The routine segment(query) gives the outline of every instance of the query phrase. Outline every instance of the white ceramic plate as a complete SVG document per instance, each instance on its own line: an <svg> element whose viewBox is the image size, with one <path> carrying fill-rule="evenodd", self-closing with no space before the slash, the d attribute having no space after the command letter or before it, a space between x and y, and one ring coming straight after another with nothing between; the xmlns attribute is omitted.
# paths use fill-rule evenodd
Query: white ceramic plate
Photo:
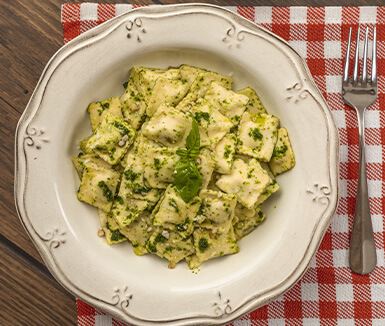
<svg viewBox="0 0 385 326"><path fill-rule="evenodd" d="M48 64L18 125L16 143L16 169L15 192L17 208L23 224L53 275L65 288L84 301L129 323L141 325L175 325L220 324L228 322L269 302L288 289L302 276L309 264L336 209L338 197L338 136L330 111L316 87L304 62L294 50L280 38L233 13L222 8L206 5L175 5L169 6L139 8L112 20L80 36L59 50ZM268 219L253 232L239 242L240 253L204 263L197 274L191 272L185 263L178 264L175 270L169 270L166 262L153 255L135 256L129 243L109 247L97 234L99 223L96 209L77 200L78 179L70 158L78 153L77 142L90 133L89 121L85 109L89 102L120 95L123 91L122 85L127 79L129 68L135 65L159 67L177 66L183 63L208 68L226 75L233 75L236 90L249 85L256 88L269 112L280 117L282 125L288 129L296 155L296 168L278 178L281 189L264 208Z"/></svg>

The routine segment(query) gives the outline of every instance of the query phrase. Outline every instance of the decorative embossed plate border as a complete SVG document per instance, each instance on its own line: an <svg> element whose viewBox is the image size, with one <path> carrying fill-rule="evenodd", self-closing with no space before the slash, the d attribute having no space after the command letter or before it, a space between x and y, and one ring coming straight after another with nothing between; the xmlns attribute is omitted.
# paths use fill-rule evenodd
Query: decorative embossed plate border
<svg viewBox="0 0 385 326"><path fill-rule="evenodd" d="M227 10L212 5L188 4L139 8L105 23L80 36L59 50L48 63L18 125L16 136L15 200L21 221L55 278L74 295L128 323L140 325L206 325L223 324L267 303L289 289L305 273L338 205L338 134L330 111L316 87L304 62L290 46L277 36ZM136 257L127 243L110 247L95 235L99 227L95 209L78 202L75 195L78 180L69 158L77 153L76 141L87 135L89 128L85 108L89 102L118 95L123 91L120 85L125 81L129 67L135 64L167 67L187 63L206 67L234 77L236 89L251 85L257 88L268 111L280 117L282 123L289 131L296 155L297 165L294 169L278 178L281 189L263 208L269 218L251 234L239 242L241 253L204 263L200 271L190 272L183 263L174 270L168 270L164 262L152 256Z"/></svg>

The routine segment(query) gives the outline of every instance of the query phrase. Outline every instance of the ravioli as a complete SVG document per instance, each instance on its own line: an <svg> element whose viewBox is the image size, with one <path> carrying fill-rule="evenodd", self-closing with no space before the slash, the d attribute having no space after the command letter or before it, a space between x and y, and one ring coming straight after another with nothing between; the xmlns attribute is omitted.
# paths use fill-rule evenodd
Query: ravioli
<svg viewBox="0 0 385 326"><path fill-rule="evenodd" d="M294 151L286 128L280 126L279 118L267 112L257 92L250 86L237 91L233 89L233 77L204 68L184 64L167 69L137 66L131 68L121 96L91 102L87 108L93 134L79 142L80 154L72 159L79 184L77 195L79 200L97 208L101 227L98 231L98 235L105 238L107 244L125 246L130 242L136 255L152 254L168 261L168 267L172 269L181 261L185 261L190 269L198 268L204 261L238 253L242 246L242 239L267 219L263 204L280 189L278 175L295 167Z"/></svg>

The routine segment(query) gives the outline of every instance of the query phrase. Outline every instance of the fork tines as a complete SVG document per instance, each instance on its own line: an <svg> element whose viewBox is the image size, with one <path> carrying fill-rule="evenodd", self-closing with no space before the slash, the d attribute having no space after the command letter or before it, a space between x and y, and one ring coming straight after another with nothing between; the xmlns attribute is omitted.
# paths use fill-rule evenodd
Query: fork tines
<svg viewBox="0 0 385 326"><path fill-rule="evenodd" d="M355 84L359 82L363 84L368 84L368 68L367 64L368 58L368 47L369 29L370 28L366 27L364 48L363 61L362 78L359 79L358 75L359 47L360 31L360 27L358 27L356 44L354 60L353 75L353 79L349 79L349 64L351 43L352 27L350 27L348 42L345 61L343 77L343 82L346 83L351 82ZM377 83L377 64L376 59L377 55L376 36L376 28L374 25L373 32L373 48L371 76L369 83Z"/></svg>

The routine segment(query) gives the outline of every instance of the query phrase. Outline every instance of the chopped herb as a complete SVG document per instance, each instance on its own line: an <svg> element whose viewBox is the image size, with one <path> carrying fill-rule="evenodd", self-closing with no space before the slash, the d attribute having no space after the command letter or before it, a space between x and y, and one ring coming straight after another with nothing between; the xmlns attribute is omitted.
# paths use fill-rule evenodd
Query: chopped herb
<svg viewBox="0 0 385 326"><path fill-rule="evenodd" d="M167 241L167 238L165 237L160 233L159 232L155 238L152 243L150 241L147 246L149 251L152 252L156 252L157 250L156 246L157 246L158 243L162 243Z"/></svg>
<svg viewBox="0 0 385 326"><path fill-rule="evenodd" d="M174 208L177 214L179 212L179 208L177 203L174 198L171 198L169 201L169 205L173 207L174 207Z"/></svg>
<svg viewBox="0 0 385 326"><path fill-rule="evenodd" d="M158 243L158 242L163 243L161 242L166 242L167 240L166 236L165 238L160 232L156 237L154 241Z"/></svg>
<svg viewBox="0 0 385 326"><path fill-rule="evenodd" d="M195 120L200 124L202 119L207 120L205 121L209 122L210 116L208 112L196 112L194 116Z"/></svg>
<svg viewBox="0 0 385 326"><path fill-rule="evenodd" d="M126 169L128 170L124 171L124 175L127 181L128 180L130 181L133 182L138 178L140 177L141 173L136 173L131 170L132 169Z"/></svg>
<svg viewBox="0 0 385 326"><path fill-rule="evenodd" d="M190 219L187 217L185 221L183 222L185 223L177 224L176 226L176 230L180 232L182 232L186 231L189 223L190 223Z"/></svg>
<svg viewBox="0 0 385 326"><path fill-rule="evenodd" d="M160 170L162 167L162 165L160 159L156 158L154 158L154 166L156 170Z"/></svg>
<svg viewBox="0 0 385 326"><path fill-rule="evenodd" d="M231 145L225 145L224 159L225 158L230 158L230 156L232 152Z"/></svg>
<svg viewBox="0 0 385 326"><path fill-rule="evenodd" d="M128 81L126 81L123 85L124 89L126 89L128 85Z"/></svg>
<svg viewBox="0 0 385 326"><path fill-rule="evenodd" d="M125 236L121 234L119 230L115 230L111 232L111 238L110 236L111 241L119 241L126 238L125 237Z"/></svg>
<svg viewBox="0 0 385 326"><path fill-rule="evenodd" d="M103 194L107 199L108 202L112 202L113 201L113 197L112 192L106 183L102 180L100 182L99 180L98 186L103 190Z"/></svg>
<svg viewBox="0 0 385 326"><path fill-rule="evenodd" d="M201 238L199 241L199 249L201 253L202 251L202 253L206 251L209 247L210 246L206 238Z"/></svg>
<svg viewBox="0 0 385 326"><path fill-rule="evenodd" d="M115 197L115 202L116 200L119 204L123 205L124 203L123 198L117 195Z"/></svg>
<svg viewBox="0 0 385 326"><path fill-rule="evenodd" d="M260 132L258 128L251 128L249 134L247 134L255 140L253 141L262 140L263 136Z"/></svg>
<svg viewBox="0 0 385 326"><path fill-rule="evenodd" d="M121 134L124 135L130 134L130 130L128 128L118 121L114 120L116 121L112 121L114 122L112 123L114 127L118 129Z"/></svg>
<svg viewBox="0 0 385 326"><path fill-rule="evenodd" d="M109 108L110 105L109 102L104 102L106 103L101 103L101 105L104 110Z"/></svg>
<svg viewBox="0 0 385 326"><path fill-rule="evenodd" d="M234 121L239 122L240 120L240 116L239 115L235 115L233 118Z"/></svg>
<svg viewBox="0 0 385 326"><path fill-rule="evenodd" d="M272 156L275 158L282 158L285 154L288 149L287 145L285 144L281 145L283 146L278 147L274 147L273 154Z"/></svg>
<svg viewBox="0 0 385 326"><path fill-rule="evenodd" d="M133 190L134 194L137 194L146 195L151 189L145 186L137 188L135 188Z"/></svg>

